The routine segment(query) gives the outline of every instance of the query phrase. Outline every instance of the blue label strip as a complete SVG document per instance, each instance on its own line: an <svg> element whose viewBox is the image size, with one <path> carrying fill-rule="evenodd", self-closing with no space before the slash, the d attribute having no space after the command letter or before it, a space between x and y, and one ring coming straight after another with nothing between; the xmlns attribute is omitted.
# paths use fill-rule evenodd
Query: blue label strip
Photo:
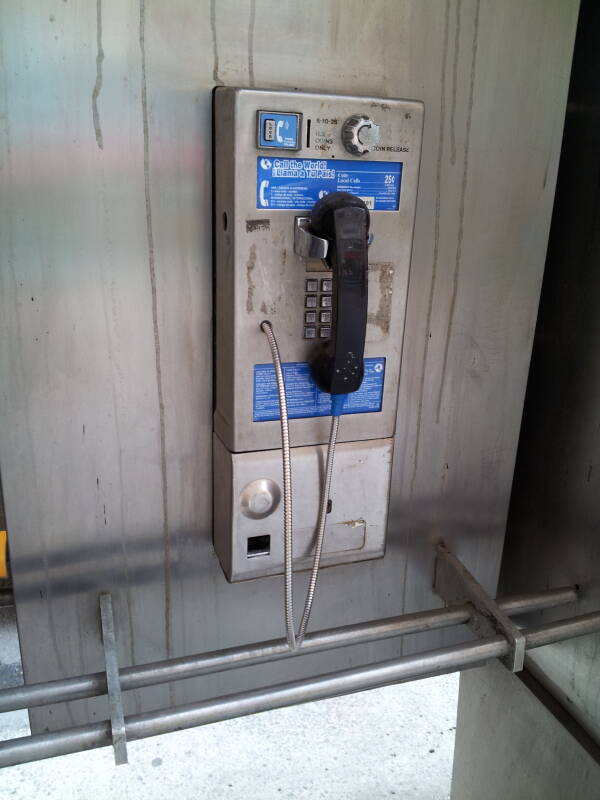
<svg viewBox="0 0 600 800"><path fill-rule="evenodd" d="M310 209L320 199L328 193L339 191L349 192L362 198L370 210L381 211L397 211L399 206L402 166L401 162L358 161L331 159L306 159L289 157L277 158L263 156L257 158L257 186L256 203L258 209Z"/></svg>
<svg viewBox="0 0 600 800"><path fill-rule="evenodd" d="M304 362L290 362L283 364L283 370L289 418L303 418L327 416L331 415L331 395L321 391L312 378L309 365ZM344 407L344 414L351 414L381 411L385 376L385 358L366 358L365 363L365 373L360 389L348 395ZM280 420L277 388L273 364L259 364L254 366L253 422Z"/></svg>

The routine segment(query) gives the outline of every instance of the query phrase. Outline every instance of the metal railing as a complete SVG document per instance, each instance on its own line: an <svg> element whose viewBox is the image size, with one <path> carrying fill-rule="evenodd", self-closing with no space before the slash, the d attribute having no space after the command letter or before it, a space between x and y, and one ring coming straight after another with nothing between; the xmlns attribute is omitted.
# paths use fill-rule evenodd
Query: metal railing
<svg viewBox="0 0 600 800"><path fill-rule="evenodd" d="M438 609L325 630L307 635L300 649L292 651L284 638L270 641L120 669L114 667L115 647L111 638L112 610L109 595L102 596L102 626L107 671L0 690L0 712L108 694L111 720L45 734L24 737L0 743L0 767L101 747L112 743L118 764L127 761L126 740L132 740L287 706L453 671L482 664L493 658L501 658L516 672L523 664L515 649L514 625L507 616L564 605L578 600L576 587L567 587L516 596L495 601L490 598L456 558L442 546L439 551L435 590L443 596L451 591L454 598L470 600ZM288 658L467 623L481 637L477 640L406 656L383 662L195 703L123 718L120 694L125 691ZM600 631L600 613L592 613L517 631L524 651L562 640Z"/></svg>

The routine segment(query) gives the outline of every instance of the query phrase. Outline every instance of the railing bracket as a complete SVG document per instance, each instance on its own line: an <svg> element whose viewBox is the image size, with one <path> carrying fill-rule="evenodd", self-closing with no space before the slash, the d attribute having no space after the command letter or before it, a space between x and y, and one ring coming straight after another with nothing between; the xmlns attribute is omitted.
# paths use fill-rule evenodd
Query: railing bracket
<svg viewBox="0 0 600 800"><path fill-rule="evenodd" d="M442 543L438 544L434 586L434 591L449 605L466 602L471 603L476 612L468 623L469 627L481 638L499 634L506 638L510 646L510 652L500 659L509 670L516 672L523 670L526 642L525 635L490 596L456 556Z"/></svg>
<svg viewBox="0 0 600 800"><path fill-rule="evenodd" d="M115 765L128 764L126 732L121 689L112 602L111 593L102 593L99 598L102 636L105 663L112 742L114 753Z"/></svg>

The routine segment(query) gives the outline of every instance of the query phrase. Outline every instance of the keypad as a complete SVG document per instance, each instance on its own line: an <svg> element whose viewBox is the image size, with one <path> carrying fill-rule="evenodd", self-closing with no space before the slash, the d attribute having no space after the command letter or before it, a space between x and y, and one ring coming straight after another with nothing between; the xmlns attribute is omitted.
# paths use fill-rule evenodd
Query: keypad
<svg viewBox="0 0 600 800"><path fill-rule="evenodd" d="M332 313L332 297L333 281L329 278L306 278L305 283L304 339L327 339L331 336Z"/></svg>

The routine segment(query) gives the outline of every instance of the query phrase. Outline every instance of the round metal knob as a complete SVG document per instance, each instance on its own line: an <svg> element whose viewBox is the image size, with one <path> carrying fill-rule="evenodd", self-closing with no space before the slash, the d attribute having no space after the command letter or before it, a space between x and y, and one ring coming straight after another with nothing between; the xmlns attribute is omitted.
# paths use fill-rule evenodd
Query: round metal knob
<svg viewBox="0 0 600 800"><path fill-rule="evenodd" d="M379 142L380 132L379 126L371 119L364 115L357 114L350 117L343 123L342 130L342 141L347 151L356 155L361 155L367 153Z"/></svg>
<svg viewBox="0 0 600 800"><path fill-rule="evenodd" d="M264 478L255 480L246 485L242 491L240 497L240 504L242 513L247 517L251 519L263 519L268 516L276 510L280 502L281 496L280 488L274 480Z"/></svg>

